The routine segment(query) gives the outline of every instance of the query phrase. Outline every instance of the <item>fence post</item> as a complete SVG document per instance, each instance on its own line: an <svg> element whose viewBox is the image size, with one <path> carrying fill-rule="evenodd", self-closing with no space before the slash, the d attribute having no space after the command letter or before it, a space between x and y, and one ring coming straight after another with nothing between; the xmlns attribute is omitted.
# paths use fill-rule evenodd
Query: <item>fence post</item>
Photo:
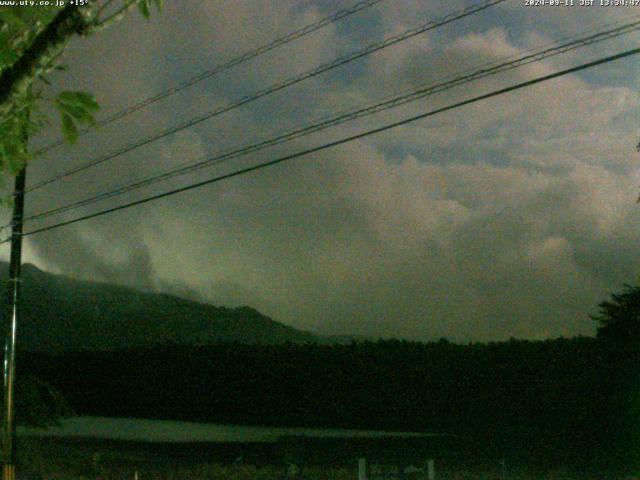
<svg viewBox="0 0 640 480"><path fill-rule="evenodd" d="M358 480L367 480L366 465L366 459L364 458L359 458L358 461Z"/></svg>
<svg viewBox="0 0 640 480"><path fill-rule="evenodd" d="M435 471L434 460L430 459L427 462L427 476L428 480L435 480Z"/></svg>

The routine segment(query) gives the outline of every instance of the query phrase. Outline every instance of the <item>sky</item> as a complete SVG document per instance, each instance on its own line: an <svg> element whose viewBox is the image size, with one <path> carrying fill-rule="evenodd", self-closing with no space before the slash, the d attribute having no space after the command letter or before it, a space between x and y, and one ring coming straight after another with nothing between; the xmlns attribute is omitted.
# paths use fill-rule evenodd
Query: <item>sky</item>
<svg viewBox="0 0 640 480"><path fill-rule="evenodd" d="M516 91L255 172L105 216L25 238L24 260L54 273L173 294L217 305L249 305L283 323L322 334L348 334L421 340L488 341L513 337L537 339L594 334L597 305L625 283L638 283L639 157L640 57L636 56ZM511 0L418 36L234 110L28 194L27 216L199 159L263 140L293 127L428 85L441 79L585 32L589 33L640 16L640 7L568 6L526 6L524 0ZM341 0L167 1L163 12L145 20L136 11L108 30L70 42L64 60L70 70L52 75L50 91L79 90L93 92L106 116L353 3ZM77 145L60 147L29 165L28 182L34 184L142 138L413 27L475 3L471 1L384 0L376 5L191 87L81 138ZM638 46L640 34L635 33L487 78L390 110L61 215L27 223L27 231L310 148L500 88ZM31 141L34 148L59 137L58 120L52 115L52 125Z"/></svg>

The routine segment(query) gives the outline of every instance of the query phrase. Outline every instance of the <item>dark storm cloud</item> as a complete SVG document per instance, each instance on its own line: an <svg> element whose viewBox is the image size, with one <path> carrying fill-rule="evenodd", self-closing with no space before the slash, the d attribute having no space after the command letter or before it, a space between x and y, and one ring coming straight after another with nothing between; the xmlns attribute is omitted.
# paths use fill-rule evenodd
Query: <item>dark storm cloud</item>
<svg viewBox="0 0 640 480"><path fill-rule="evenodd" d="M569 77L282 165L124 212L31 238L26 248L31 259L54 270L82 277L165 291L227 305L251 305L285 323L326 333L350 333L430 339L445 336L458 340L556 336L594 332L588 316L608 292L635 280L638 210L633 203L640 183L633 147L637 130L633 121L640 108L636 70L628 68L629 81L609 84L590 83L587 77ZM547 20L541 10L526 16L507 3L489 21L461 24L371 57L352 76L336 72L143 149L30 199L29 209L33 212L214 153L264 137L279 129L415 87L454 72L499 59L559 37L558 24L565 24L567 34L579 30L584 17L562 13L563 20ZM135 17L69 51L70 75L57 78L56 88L82 88L94 92L110 112L291 29L320 18L322 8L291 3L237 1L168 5L168 11L148 24ZM358 39L348 25L331 27L217 80L204 83L123 123L118 123L33 166L32 179L48 177L51 171L107 152L138 137L310 67L356 47ZM237 165L260 161L432 108L466 96L553 71L563 63L553 60L430 98L416 104L265 152ZM369 13L376 35L395 33L423 21L426 3L387 1ZM173 187L230 169L224 165L170 182ZM602 20L622 17L608 9ZM157 186L139 195L161 191Z"/></svg>

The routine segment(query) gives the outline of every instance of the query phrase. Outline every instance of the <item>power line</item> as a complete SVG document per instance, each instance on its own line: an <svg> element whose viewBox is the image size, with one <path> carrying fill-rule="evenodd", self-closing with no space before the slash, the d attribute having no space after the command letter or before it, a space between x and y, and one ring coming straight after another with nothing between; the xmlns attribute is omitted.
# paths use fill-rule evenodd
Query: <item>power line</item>
<svg viewBox="0 0 640 480"><path fill-rule="evenodd" d="M439 19L430 21L420 26L411 29L364 48L303 73L273 85L248 96L243 97L238 100L219 107L205 114L193 118L133 143L105 156L88 162L28 188L27 191L34 191L44 186L63 179L113 159L131 151L193 126L214 117L254 101L298 83L339 67L363 57L428 31L466 17L506 1L507 0L485 0L484 4L471 6L459 11L451 13Z"/></svg>
<svg viewBox="0 0 640 480"><path fill-rule="evenodd" d="M640 29L640 22L633 22L617 28L574 41L533 54L522 57L510 62L500 64L491 68L482 68L470 75L461 76L450 82L442 83L415 91L409 94L398 97L334 117L327 120L294 130L267 140L202 161L190 164L122 186L106 192L56 208L30 216L25 220L30 220L46 217L78 207L87 205L123 194L133 190L217 164L235 158L312 133L316 132L341 123L402 105L474 80L498 73L569 51L584 46L612 38L636 30Z"/></svg>
<svg viewBox="0 0 640 480"><path fill-rule="evenodd" d="M288 155L263 163L242 169L226 174L161 193L114 207L82 216L71 220L61 222L24 233L23 236L27 236L48 231L146 203L238 176L324 150L392 129L410 123L483 100L494 97L556 78L640 53L640 48L635 48L621 53L605 57L594 61L557 72L539 77L446 106L377 128ZM0 244L8 242L3 240Z"/></svg>
<svg viewBox="0 0 640 480"><path fill-rule="evenodd" d="M172 87L148 97L109 116L99 120L96 125L82 129L77 133L81 136L99 127L109 124L179 92L202 81L210 78L220 73L284 45L314 32L324 27L377 4L385 0L363 0L347 8L338 11L329 16L287 34L267 44L242 54L186 80ZM43 154L65 143L65 139L61 138L36 150L35 155Z"/></svg>
<svg viewBox="0 0 640 480"><path fill-rule="evenodd" d="M313 133L359 118L400 106L455 87L467 83L574 50L578 48L611 39L640 29L640 21L636 20L618 27L551 47L498 64L493 63L480 67L469 74L458 76L451 80L426 87L383 101L338 115L316 123L298 128L263 141L203 160L176 168L127 184L115 188L108 191L27 217L25 221L44 218L121 195L128 192L236 158Z"/></svg>

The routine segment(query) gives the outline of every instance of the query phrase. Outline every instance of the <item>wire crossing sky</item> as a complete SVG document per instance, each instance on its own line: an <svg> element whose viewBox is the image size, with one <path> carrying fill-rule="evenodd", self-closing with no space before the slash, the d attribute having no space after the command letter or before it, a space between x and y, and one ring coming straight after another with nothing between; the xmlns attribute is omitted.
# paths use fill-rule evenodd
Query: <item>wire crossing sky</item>
<svg viewBox="0 0 640 480"><path fill-rule="evenodd" d="M318 21L291 32L253 50L244 53L210 69L202 72L168 89L150 96L135 104L97 121L95 126L91 126L80 130L78 134L83 135L95 129L123 118L135 112L164 99L209 78L268 52L312 33L335 22L373 6L385 0L365 0L356 3L352 6L338 11L333 14ZM37 150L36 155L44 153L65 143L64 138L59 139Z"/></svg>
<svg viewBox="0 0 640 480"><path fill-rule="evenodd" d="M368 46L361 50L356 51L319 66L311 70L272 85L253 94L219 107L203 115L195 117L126 146L105 156L88 162L52 178L38 183L27 189L27 191L33 191L57 181L64 179L98 165L153 142L157 141L222 114L240 107L304 81L335 69L371 54L405 41L413 37L477 13L506 1L507 0L486 0L483 4L471 6L459 11L452 12L435 20L431 20L423 24Z"/></svg>
<svg viewBox="0 0 640 480"><path fill-rule="evenodd" d="M137 143L277 85L425 25L425 21L487 5L477 1L401 2L382 1L272 50L111 123L68 148L54 149L28 168L32 186L79 168L84 169L27 196L25 259L44 270L76 278L123 285L228 307L248 305L286 325L326 335L350 334L423 340L482 341L595 334L590 315L604 298L637 278L640 213L635 202L640 178L636 152L640 98L638 55L638 8L565 7L531 8L515 1L504 2L401 41L377 52L233 109L213 122L182 129L129 154L85 169L85 165ZM52 75L51 91L82 90L94 93L104 109L117 114L220 64L219 58L237 59L300 25L313 25L355 5L337 0L236 0L229 2L172 3L147 22L135 14L98 36L74 40L67 51L68 72ZM54 128L33 141L44 146L57 139ZM313 154L313 161L291 161Z"/></svg>
<svg viewBox="0 0 640 480"><path fill-rule="evenodd" d="M115 207L86 215L75 219L58 223L23 233L22 236L28 236L44 232L101 216L170 196L258 170L298 158L382 132L441 113L530 86L566 75L624 58L640 53L640 48L637 48L558 72L533 79L522 83L498 90L422 114L372 130L371 130L336 141L240 170L156 195ZM0 244L10 241L5 238Z"/></svg>
<svg viewBox="0 0 640 480"><path fill-rule="evenodd" d="M320 122L305 126L264 141L229 152L196 162L113 189L88 198L26 217L24 222L44 218L121 195L125 193L210 166L261 150L265 148L358 118L403 105L466 83L534 62L541 61L548 57L565 53L578 48L614 38L640 29L640 21L636 21L547 48L495 65L481 67L470 73L456 77L448 81L431 85L391 99L357 109Z"/></svg>

